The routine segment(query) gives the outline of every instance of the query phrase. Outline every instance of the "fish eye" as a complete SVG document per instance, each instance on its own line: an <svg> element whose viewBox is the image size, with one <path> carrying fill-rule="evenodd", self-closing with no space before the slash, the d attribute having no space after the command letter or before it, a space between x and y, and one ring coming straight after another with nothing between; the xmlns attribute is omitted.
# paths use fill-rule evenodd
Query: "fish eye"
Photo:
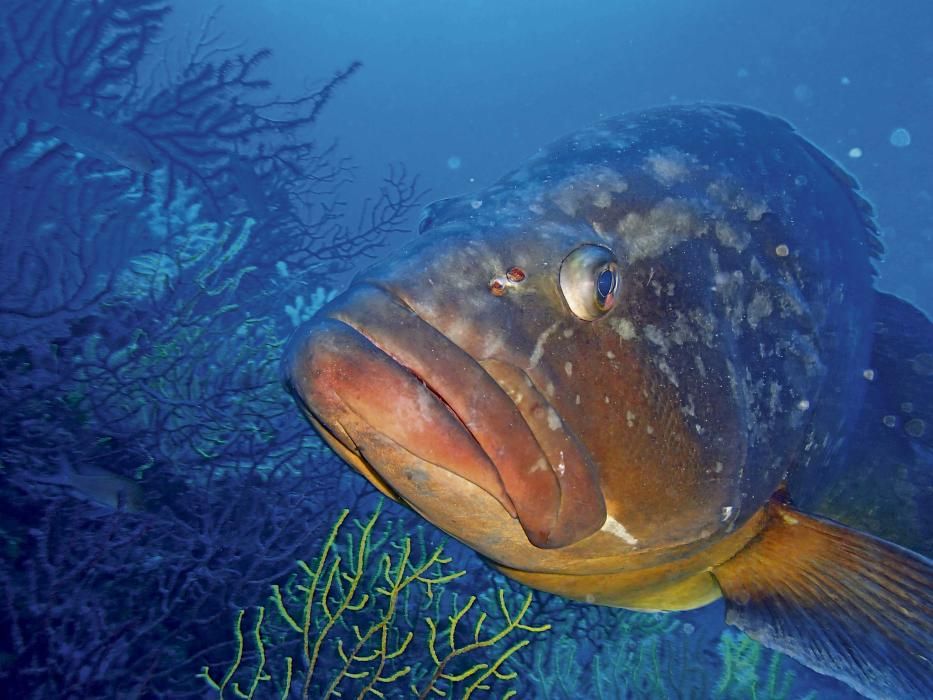
<svg viewBox="0 0 933 700"><path fill-rule="evenodd" d="M577 317L589 321L595 320L603 316L614 306L620 286L620 276L616 259L612 251L604 246L585 243L566 256L561 265L559 276L561 291L571 310Z"/></svg>

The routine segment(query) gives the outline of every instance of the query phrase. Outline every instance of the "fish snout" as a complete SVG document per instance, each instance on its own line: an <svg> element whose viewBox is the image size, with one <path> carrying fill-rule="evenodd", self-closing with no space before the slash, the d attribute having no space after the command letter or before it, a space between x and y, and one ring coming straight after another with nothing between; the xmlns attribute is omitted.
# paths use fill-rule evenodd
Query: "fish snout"
<svg viewBox="0 0 933 700"><path fill-rule="evenodd" d="M385 493L396 498L405 489L398 474L411 473L410 464L442 469L478 487L494 498L510 518L517 518L529 542L538 547L561 547L580 538L579 520L567 525L561 517L561 481L514 402L477 361L394 296L373 284L359 284L324 308L316 318L298 330L289 345L285 361L286 383L315 427L336 452ZM422 513L429 508L419 498L458 498L450 488L442 494L406 494L405 500ZM602 522L585 525L586 530L598 529Z"/></svg>

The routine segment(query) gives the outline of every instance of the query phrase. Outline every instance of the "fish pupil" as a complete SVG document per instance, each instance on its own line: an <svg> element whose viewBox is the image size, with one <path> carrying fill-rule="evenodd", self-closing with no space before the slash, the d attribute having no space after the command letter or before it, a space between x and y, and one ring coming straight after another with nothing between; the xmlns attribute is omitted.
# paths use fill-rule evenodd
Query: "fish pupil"
<svg viewBox="0 0 933 700"><path fill-rule="evenodd" d="M613 287L614 277L612 270L608 269L604 269L599 275L597 279L596 288L597 294L601 302L605 300L612 291Z"/></svg>

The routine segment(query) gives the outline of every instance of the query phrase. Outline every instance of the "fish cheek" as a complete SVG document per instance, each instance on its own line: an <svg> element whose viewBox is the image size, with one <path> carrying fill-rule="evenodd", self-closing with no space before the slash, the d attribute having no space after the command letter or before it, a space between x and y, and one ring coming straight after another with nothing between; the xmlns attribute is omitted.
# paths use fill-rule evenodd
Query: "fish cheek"
<svg viewBox="0 0 933 700"><path fill-rule="evenodd" d="M683 415L677 393L640 353L638 343L619 343L617 338L603 354L607 361L587 366L581 364L578 371L588 390L581 392L577 415L578 431L600 466L601 485L609 515L619 526L607 521L609 529L639 548L680 544L712 535L721 525L722 502L728 499L728 484L713 470L708 452Z"/></svg>

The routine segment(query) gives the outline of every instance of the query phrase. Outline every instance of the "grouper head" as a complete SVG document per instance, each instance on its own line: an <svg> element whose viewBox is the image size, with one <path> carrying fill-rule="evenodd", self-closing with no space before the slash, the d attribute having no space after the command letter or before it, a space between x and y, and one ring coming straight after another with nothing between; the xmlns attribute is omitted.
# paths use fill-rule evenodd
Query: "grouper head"
<svg viewBox="0 0 933 700"><path fill-rule="evenodd" d="M744 445L726 369L728 359L713 337L718 323L710 280L694 276L697 251L689 249L709 223L701 202L672 200L671 192L687 162L684 154L652 155L637 148L637 140L592 132L587 143L566 139L483 192L430 205L424 214L419 237L391 259L360 273L343 293L294 334L285 359L286 382L306 415L328 443L378 488L507 569L541 572L599 573L684 558L684 549L708 543L734 527L740 514ZM685 248L676 266L663 258L676 247Z"/></svg>

